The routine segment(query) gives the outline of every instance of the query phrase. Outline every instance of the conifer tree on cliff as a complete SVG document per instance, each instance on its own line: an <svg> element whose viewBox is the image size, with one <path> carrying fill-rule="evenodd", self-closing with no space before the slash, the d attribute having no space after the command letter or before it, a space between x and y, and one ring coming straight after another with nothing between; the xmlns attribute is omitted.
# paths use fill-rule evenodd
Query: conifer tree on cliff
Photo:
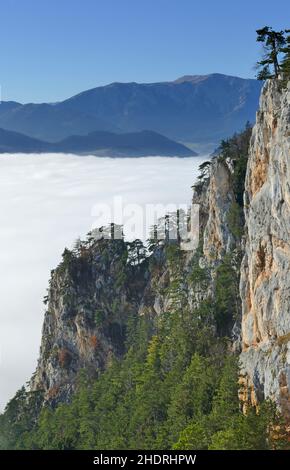
<svg viewBox="0 0 290 470"><path fill-rule="evenodd" d="M258 80L264 80L270 78L278 78L281 71L281 67L279 61L279 54L282 52L286 42L284 35L284 31L273 31L272 27L264 26L266 27L256 30L257 34L257 41L264 43L264 49L265 53L263 59L257 63L258 68L260 69L257 76Z"/></svg>
<svg viewBox="0 0 290 470"><path fill-rule="evenodd" d="M282 52L284 53L284 57L281 64L281 68L283 73L284 79L287 80L290 78L290 29L285 30L285 32L287 35L285 42L286 42L285 46L283 47Z"/></svg>

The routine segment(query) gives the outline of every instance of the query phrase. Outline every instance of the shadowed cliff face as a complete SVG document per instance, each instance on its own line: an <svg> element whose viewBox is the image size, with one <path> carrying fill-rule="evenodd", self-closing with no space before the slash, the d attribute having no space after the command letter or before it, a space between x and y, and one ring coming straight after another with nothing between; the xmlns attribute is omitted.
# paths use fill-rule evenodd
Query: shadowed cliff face
<svg viewBox="0 0 290 470"><path fill-rule="evenodd" d="M252 135L244 194L246 227L245 253L241 269L240 293L243 305L242 334L243 351L241 356L242 374L241 382L252 389L252 402L264 397L273 399L280 404L285 414L290 415L290 244L290 133L290 98L289 89L281 91L276 81L268 81L263 88L257 120Z"/></svg>

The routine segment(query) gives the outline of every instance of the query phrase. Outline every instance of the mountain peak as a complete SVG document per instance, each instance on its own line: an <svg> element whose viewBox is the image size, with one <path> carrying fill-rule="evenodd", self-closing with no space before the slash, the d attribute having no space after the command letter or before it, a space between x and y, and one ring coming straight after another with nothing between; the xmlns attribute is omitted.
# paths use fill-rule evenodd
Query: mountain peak
<svg viewBox="0 0 290 470"><path fill-rule="evenodd" d="M194 83L198 83L203 81L207 79L210 76L208 75L185 75L173 81L173 83L178 84L186 82Z"/></svg>
<svg viewBox="0 0 290 470"><path fill-rule="evenodd" d="M250 79L245 79L240 77L218 73L210 73L212 74L200 75L185 75L178 78L171 83L173 83L178 84L188 82L194 84L196 84L207 80L211 78L216 79L222 79L226 80L230 79L243 80L252 80Z"/></svg>

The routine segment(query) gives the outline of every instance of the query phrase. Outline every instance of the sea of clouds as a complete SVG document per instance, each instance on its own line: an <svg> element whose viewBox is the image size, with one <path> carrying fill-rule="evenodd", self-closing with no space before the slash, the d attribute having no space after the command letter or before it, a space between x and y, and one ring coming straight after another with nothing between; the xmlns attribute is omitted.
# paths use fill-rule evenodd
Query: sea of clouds
<svg viewBox="0 0 290 470"><path fill-rule="evenodd" d="M116 195L123 205L137 204L143 207L147 204L170 204L183 205L191 201L191 186L196 178L198 166L208 157L197 157L185 159L158 157L114 159L55 154L29 155L0 155L0 215L1 219L0 240L0 403L1 410L14 394L30 377L35 368L39 349L44 311L43 299L45 295L51 270L59 263L64 247L71 247L78 237L84 237L89 230L99 222L98 216L100 207L113 206Z"/></svg>

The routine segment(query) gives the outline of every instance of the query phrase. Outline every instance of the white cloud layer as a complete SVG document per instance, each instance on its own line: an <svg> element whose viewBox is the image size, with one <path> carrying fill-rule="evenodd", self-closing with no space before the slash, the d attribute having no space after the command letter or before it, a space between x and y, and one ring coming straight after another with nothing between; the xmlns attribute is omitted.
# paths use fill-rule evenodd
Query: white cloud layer
<svg viewBox="0 0 290 470"><path fill-rule="evenodd" d="M0 215L1 219L0 242L0 405L2 409L19 387L29 379L35 368L39 349L44 311L42 300L46 292L50 271L59 263L61 255L65 246L71 247L78 236L84 237L96 221L91 212L95 205L101 203L112 205L114 196L121 196L124 202L143 205L153 203L166 204L170 203L181 204L190 203L191 187L197 173L197 168L206 157L188 158L184 159L157 157L117 159L46 154L47 155L0 155Z"/></svg>

